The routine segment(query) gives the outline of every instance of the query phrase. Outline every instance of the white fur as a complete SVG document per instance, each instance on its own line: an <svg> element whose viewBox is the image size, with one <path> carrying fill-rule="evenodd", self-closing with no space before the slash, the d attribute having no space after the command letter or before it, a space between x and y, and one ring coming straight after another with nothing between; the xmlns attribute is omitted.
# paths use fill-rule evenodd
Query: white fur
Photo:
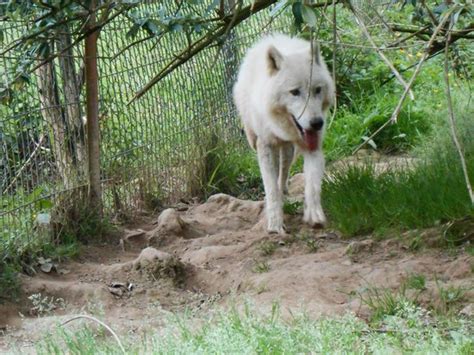
<svg viewBox="0 0 474 355"><path fill-rule="evenodd" d="M303 153L304 158L305 188L305 204L304 221L310 225L323 224L325 219L320 200L321 183L324 172L324 157L321 149L325 129L320 131L317 148L311 151L293 119L296 119L299 125L305 132L311 130L310 124L316 116L325 119L327 111L332 104L334 96L334 85L325 63L316 47L312 48L308 41L278 34L265 37L258 42L249 50L242 63L234 90L234 100L241 117L249 143L256 150L265 189L266 199L267 231L277 233L284 233L283 216L283 195L287 190L288 171L294 158L295 148ZM298 96L293 95L297 88Z"/></svg>

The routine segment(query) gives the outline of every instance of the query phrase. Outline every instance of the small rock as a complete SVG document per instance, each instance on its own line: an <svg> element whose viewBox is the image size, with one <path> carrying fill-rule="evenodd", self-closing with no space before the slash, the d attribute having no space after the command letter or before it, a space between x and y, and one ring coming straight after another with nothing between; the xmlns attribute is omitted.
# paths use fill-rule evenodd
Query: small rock
<svg viewBox="0 0 474 355"><path fill-rule="evenodd" d="M126 282L128 283L118 282L112 282L108 288L109 292L115 296L119 298L123 297L125 295L130 296L130 292L133 290L133 284Z"/></svg>
<svg viewBox="0 0 474 355"><path fill-rule="evenodd" d="M133 269L145 274L149 275L151 279L156 280L164 278L171 279L176 283L183 281L185 272L185 267L183 263L179 261L176 257L168 253L156 249L152 247L148 247L143 249L139 256L133 261L132 266Z"/></svg>
<svg viewBox="0 0 474 355"><path fill-rule="evenodd" d="M157 229L163 233L178 234L182 233L185 224L178 213L175 209L170 208L163 211L160 215L158 219L158 225Z"/></svg>
<svg viewBox="0 0 474 355"><path fill-rule="evenodd" d="M474 304L471 303L464 307L460 312L460 314L469 317L474 317Z"/></svg>
<svg viewBox="0 0 474 355"><path fill-rule="evenodd" d="M346 249L345 252L346 255L354 255L358 254L362 252L369 252L373 250L374 246L375 245L373 240L369 239L361 241L354 241L349 244Z"/></svg>
<svg viewBox="0 0 474 355"><path fill-rule="evenodd" d="M332 232L327 232L329 233L322 234L318 236L318 238L323 239L338 239L339 237L336 233Z"/></svg>
<svg viewBox="0 0 474 355"><path fill-rule="evenodd" d="M456 279L469 277L470 274L471 276L471 258L468 256L464 256L455 261L448 266L444 274L447 279Z"/></svg>
<svg viewBox="0 0 474 355"><path fill-rule="evenodd" d="M189 206L187 205L178 205L176 208L177 211L185 211L189 210Z"/></svg>
<svg viewBox="0 0 474 355"><path fill-rule="evenodd" d="M124 240L128 241L133 238L141 236L145 234L145 231L141 229L136 229L138 230L131 230L133 231L127 230L125 230L126 234L123 238Z"/></svg>

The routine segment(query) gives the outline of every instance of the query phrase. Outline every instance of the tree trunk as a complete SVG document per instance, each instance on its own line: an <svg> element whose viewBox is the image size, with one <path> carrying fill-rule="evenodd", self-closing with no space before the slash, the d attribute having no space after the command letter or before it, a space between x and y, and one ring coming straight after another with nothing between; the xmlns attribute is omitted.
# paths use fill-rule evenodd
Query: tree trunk
<svg viewBox="0 0 474 355"><path fill-rule="evenodd" d="M71 36L67 27L64 27L64 33L59 37L58 44L58 52L65 51L59 58L59 62L62 78L62 86L64 95L65 107L64 112L65 116L65 120L68 130L67 142L70 150L73 157L77 172L80 178L85 176L87 160L86 151L84 125L82 119L80 100L80 88L75 66L72 48L65 50L71 44Z"/></svg>
<svg viewBox="0 0 474 355"><path fill-rule="evenodd" d="M59 98L56 77L55 73L54 62L50 61L37 69L39 93L39 97L41 102L41 112L43 117L48 124L50 132L49 136L57 169L66 189L72 188L74 179L73 160L67 144L67 128Z"/></svg>
<svg viewBox="0 0 474 355"><path fill-rule="evenodd" d="M102 193L100 177L100 132L98 114L98 76L97 53L97 44L98 32L96 31L88 35L85 40L85 65L86 87L87 130L89 189L89 203L91 208L96 212L99 217L102 215ZM91 14L87 26L88 29L95 27L95 12L96 0L91 0L90 5Z"/></svg>

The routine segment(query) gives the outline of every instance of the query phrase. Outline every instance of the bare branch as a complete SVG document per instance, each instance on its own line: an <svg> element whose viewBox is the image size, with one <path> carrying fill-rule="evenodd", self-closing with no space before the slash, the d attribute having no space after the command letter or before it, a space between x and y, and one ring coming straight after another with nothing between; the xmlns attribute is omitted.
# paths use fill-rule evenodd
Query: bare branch
<svg viewBox="0 0 474 355"><path fill-rule="evenodd" d="M223 18L223 21L213 30L193 43L179 54L140 90L135 95L128 104L130 104L142 96L159 81L171 72L185 63L197 54L206 48L220 36L224 34L229 28L229 24L234 27L246 19L251 15L264 9L276 2L276 0L256 0L250 5L244 8L240 11Z"/></svg>
<svg viewBox="0 0 474 355"><path fill-rule="evenodd" d="M420 34L425 31L429 29L429 27L431 26L427 25L426 26L420 29L401 39L396 41L396 42L391 44L386 47L390 48L395 47ZM392 27L391 30L393 30Z"/></svg>
<svg viewBox="0 0 474 355"><path fill-rule="evenodd" d="M463 172L466 184L467 189L470 197L471 203L474 207L474 195L472 185L471 185L466 162L464 157L462 148L456 133L456 124L452 102L450 86L449 79L449 37L446 43L444 54L445 54L444 67L444 75L446 94L449 116L449 120L452 138L460 159Z"/></svg>
<svg viewBox="0 0 474 355"><path fill-rule="evenodd" d="M353 150L352 154L354 154L364 146L383 130L388 124L397 122L397 119L407 95L409 89L410 89L419 73L424 62L430 55L430 49L436 37L441 29L449 18L452 13L456 7L454 7L447 13L446 13L443 19L439 24L433 33L429 41L425 47L425 51L416 68L408 84L408 86L403 93L390 119L388 120L380 127L366 140Z"/></svg>
<svg viewBox="0 0 474 355"><path fill-rule="evenodd" d="M408 85L398 71L390 61L377 46L374 41L369 32L364 22L350 2L348 2L348 6L354 15L359 26L377 53L381 58L387 65L391 70L400 83L404 86L406 91L410 93L410 98L414 101L414 95L412 91Z"/></svg>
<svg viewBox="0 0 474 355"><path fill-rule="evenodd" d="M457 40L462 39L474 39L474 34L469 34L474 31L474 23L471 23L464 28L460 30L451 30L441 29L439 33L443 33L447 31L451 33L451 39L450 44ZM397 24L390 24L390 28L395 32L410 33L414 34L415 33L428 35L432 35L432 31L428 28L431 26L426 26L421 28L417 27L408 27Z"/></svg>
<svg viewBox="0 0 474 355"><path fill-rule="evenodd" d="M431 10L426 4L425 0L421 0L422 6L424 7L428 14L433 25L435 26L439 23L438 22L436 18Z"/></svg>
<svg viewBox="0 0 474 355"><path fill-rule="evenodd" d="M82 34L77 38L69 45L64 48L61 51L54 53L43 60L29 71L33 72L45 64L64 54L70 49L74 47L83 40L93 33L99 31L106 25L123 13L129 9L122 9L110 17L107 17L107 19L100 23L98 23L94 26L85 30L83 34Z"/></svg>
<svg viewBox="0 0 474 355"><path fill-rule="evenodd" d="M75 320L80 319L86 319L91 320L99 324L109 331L109 333L113 336L117 343L121 351L125 354L126 352L121 342L119 337L117 335L108 325L96 318L88 315L77 315L62 323L61 326L63 326Z"/></svg>
<svg viewBox="0 0 474 355"><path fill-rule="evenodd" d="M225 16L215 28L211 30L204 36L195 41L180 53L154 77L143 87L138 91L128 104L130 104L141 97L157 83L167 75L188 61L193 57L203 50L207 48L218 38L226 33L226 32L235 27L252 15L264 9L277 2L277 0L254 0L251 4L232 14ZM329 0L311 5L313 7L323 7L332 4L332 0ZM337 3L342 0L336 0Z"/></svg>

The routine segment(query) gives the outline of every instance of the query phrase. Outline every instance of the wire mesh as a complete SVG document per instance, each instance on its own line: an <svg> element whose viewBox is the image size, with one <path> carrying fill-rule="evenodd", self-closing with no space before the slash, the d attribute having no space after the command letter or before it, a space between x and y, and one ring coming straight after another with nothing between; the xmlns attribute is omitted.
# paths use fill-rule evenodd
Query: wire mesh
<svg viewBox="0 0 474 355"><path fill-rule="evenodd" d="M131 216L144 209L179 200L193 195L206 152L215 145L215 140L240 143L244 141L239 122L232 101L232 87L242 55L252 42L264 32L285 26L287 19L282 18L272 22L268 11L264 11L246 20L245 25L231 31L226 41L205 50L167 76L136 102L128 104L135 93L162 69L164 65L187 46L187 38L176 33L144 41L129 48L128 26L119 20L114 21L101 31L99 39L99 109L101 137L101 176L103 187L104 211L110 216ZM87 190L87 174L85 121L83 52L79 46L38 69L11 102L0 107L0 247L17 246L19 241L28 243L50 235L57 216L50 212L67 199L70 204L80 203L80 198ZM19 37L27 24L1 21L3 40L0 44L0 50ZM16 59L9 53L1 58L3 83L11 80L8 74ZM64 42L58 41L55 46L64 46L69 39L66 35ZM147 35L139 34L136 40Z"/></svg>

